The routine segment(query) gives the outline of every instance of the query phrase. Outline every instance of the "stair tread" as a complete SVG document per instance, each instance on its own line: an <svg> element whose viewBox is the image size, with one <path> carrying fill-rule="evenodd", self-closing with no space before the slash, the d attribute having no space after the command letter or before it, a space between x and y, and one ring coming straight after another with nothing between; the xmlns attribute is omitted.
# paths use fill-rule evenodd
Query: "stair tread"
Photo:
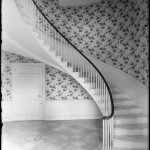
<svg viewBox="0 0 150 150"><path fill-rule="evenodd" d="M123 148L113 147L112 150L141 150L141 148ZM142 148L142 150L148 150L148 148Z"/></svg>
<svg viewBox="0 0 150 150"><path fill-rule="evenodd" d="M115 91L111 93L115 94L113 95L118 94L124 94L124 92L120 91Z"/></svg>
<svg viewBox="0 0 150 150"><path fill-rule="evenodd" d="M137 108L141 109L139 107L133 104L131 105L125 105L119 106L115 106L115 103L114 106L116 109L130 109Z"/></svg>
<svg viewBox="0 0 150 150"><path fill-rule="evenodd" d="M119 140L131 142L145 143L147 143L149 141L148 136L144 135L118 135L114 136L113 140Z"/></svg>
<svg viewBox="0 0 150 150"><path fill-rule="evenodd" d="M112 92L123 92L121 89L115 86L110 87L110 90L112 90Z"/></svg>
<svg viewBox="0 0 150 150"><path fill-rule="evenodd" d="M143 114L139 113L135 113L137 114L114 114L115 119L116 118L128 119L132 118L130 119L134 119L136 116L136 118L140 117L144 117ZM134 115L135 115L135 116L134 117Z"/></svg>
<svg viewBox="0 0 150 150"><path fill-rule="evenodd" d="M116 110L123 110L136 109L141 109L137 106L133 107L134 106L118 106L120 107L115 107Z"/></svg>
<svg viewBox="0 0 150 150"><path fill-rule="evenodd" d="M131 102L128 102L124 103L126 102L122 103L124 102L120 102L118 103L114 103L114 106L115 108L120 107L128 107L126 106L131 107L131 106L134 107L138 107L138 106Z"/></svg>
<svg viewBox="0 0 150 150"><path fill-rule="evenodd" d="M148 128L148 124L144 123L142 124L127 124L123 125L125 124L121 125L114 125L114 129L128 129L131 130L129 129L136 130L146 128Z"/></svg>
<svg viewBox="0 0 150 150"><path fill-rule="evenodd" d="M120 91L116 91L111 94L115 95L120 94L126 94L124 92Z"/></svg>
<svg viewBox="0 0 150 150"><path fill-rule="evenodd" d="M116 114L115 113L114 118L118 118L122 119L126 118L124 119L129 118L127 119L132 118L130 119L134 118L143 117L148 117L146 116L141 113L137 113L135 114L123 114L125 115Z"/></svg>
<svg viewBox="0 0 150 150"><path fill-rule="evenodd" d="M135 102L131 99L127 98L123 98L120 100L121 99L116 99L115 98L114 103L118 103L129 102Z"/></svg>
<svg viewBox="0 0 150 150"><path fill-rule="evenodd" d="M137 113L135 114L129 114L121 115L117 114L119 115L115 114L114 117L115 118L133 118L144 117L148 117L148 116L142 113Z"/></svg>
<svg viewBox="0 0 150 150"><path fill-rule="evenodd" d="M132 102L132 99L130 98L126 98L122 97L124 98L114 98L114 102L117 101L115 102L121 101L119 102L124 101L129 100L127 101L131 100Z"/></svg>

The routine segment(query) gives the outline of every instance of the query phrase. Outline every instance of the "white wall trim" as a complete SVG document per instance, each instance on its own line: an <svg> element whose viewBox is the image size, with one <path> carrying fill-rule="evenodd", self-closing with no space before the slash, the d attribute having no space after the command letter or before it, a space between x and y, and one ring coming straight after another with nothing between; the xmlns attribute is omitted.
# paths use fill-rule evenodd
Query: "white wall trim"
<svg viewBox="0 0 150 150"><path fill-rule="evenodd" d="M1 113L2 117L2 122L8 121L12 121L12 101L3 101L5 100L1 101L2 115Z"/></svg>
<svg viewBox="0 0 150 150"><path fill-rule="evenodd" d="M99 109L96 103L92 100L46 100L46 114L45 119L48 120L66 120L83 119L101 119L102 117L101 111Z"/></svg>
<svg viewBox="0 0 150 150"><path fill-rule="evenodd" d="M101 111L99 109L96 103L92 100L45 100L45 112L43 120L68 120L85 119L101 119L102 117ZM12 119L12 101L2 101L2 122L9 121L17 121Z"/></svg>

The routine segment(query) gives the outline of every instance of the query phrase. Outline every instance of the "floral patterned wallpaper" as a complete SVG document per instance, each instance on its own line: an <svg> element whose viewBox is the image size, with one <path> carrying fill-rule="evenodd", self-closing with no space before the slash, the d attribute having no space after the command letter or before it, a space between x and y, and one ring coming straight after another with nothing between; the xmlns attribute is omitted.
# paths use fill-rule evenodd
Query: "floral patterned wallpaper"
<svg viewBox="0 0 150 150"><path fill-rule="evenodd" d="M148 87L149 72L148 71L148 45L149 41L148 36L148 10L148 0L102 0L99 2L84 6L68 7L60 7L58 4L58 0L37 0L37 3L48 18L75 46L84 53L92 55L93 57L113 66L127 73L137 79L146 86Z"/></svg>
<svg viewBox="0 0 150 150"><path fill-rule="evenodd" d="M77 81L70 76L54 68L47 65L46 65L45 69L46 75L46 79L45 77L46 83L46 100L88 100L86 99L92 100L92 98L82 87ZM8 100L8 101L12 99L12 65L10 64L15 63L40 63L40 62L35 60L23 57L22 56L7 52L2 51L1 54L1 76L2 82L1 86L2 96L2 100Z"/></svg>
<svg viewBox="0 0 150 150"><path fill-rule="evenodd" d="M7 52L3 51L1 53L1 83L2 81L1 88L2 96L2 100L11 100L12 98L12 63L38 63L38 61L31 59L23 57L22 56Z"/></svg>
<svg viewBox="0 0 150 150"><path fill-rule="evenodd" d="M70 76L58 70L53 68L53 67L46 66L46 97L47 99L58 100L67 100L67 99L71 100L76 99L74 100L92 99L92 97L83 89L79 83L77 83L75 79L74 79Z"/></svg>

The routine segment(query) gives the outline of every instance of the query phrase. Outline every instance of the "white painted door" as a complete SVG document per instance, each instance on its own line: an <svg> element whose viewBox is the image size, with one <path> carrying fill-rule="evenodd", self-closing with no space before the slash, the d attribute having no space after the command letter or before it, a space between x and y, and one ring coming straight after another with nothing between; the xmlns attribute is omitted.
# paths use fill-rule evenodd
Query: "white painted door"
<svg viewBox="0 0 150 150"><path fill-rule="evenodd" d="M43 76L44 78L43 71L43 67L37 64L16 64L14 65L13 66L13 76L12 81L13 79L12 86L13 91L12 89L13 95L12 93L13 99L12 98L13 106L13 120L39 120L43 119L43 97L44 99L43 90L44 90L43 85Z"/></svg>
<svg viewBox="0 0 150 150"><path fill-rule="evenodd" d="M42 97L42 86L43 88L42 83L42 68L37 66L31 66L29 69L29 82L28 80L29 84L29 117L30 121L32 119L42 119L42 102L43 104Z"/></svg>
<svg viewBox="0 0 150 150"><path fill-rule="evenodd" d="M28 90L28 66L14 66L13 76L12 81L12 96L13 112L13 119L18 120L27 120L28 118L28 95L29 97Z"/></svg>

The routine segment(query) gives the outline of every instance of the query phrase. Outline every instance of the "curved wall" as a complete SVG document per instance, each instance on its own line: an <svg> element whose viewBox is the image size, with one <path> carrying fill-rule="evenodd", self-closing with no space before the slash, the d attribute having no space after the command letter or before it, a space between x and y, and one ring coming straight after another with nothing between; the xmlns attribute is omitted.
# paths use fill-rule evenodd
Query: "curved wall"
<svg viewBox="0 0 150 150"><path fill-rule="evenodd" d="M95 65L101 72L105 78L108 83L108 84L113 85L117 88L121 90L123 93L127 95L136 102L137 105L141 108L143 113L147 115L149 115L149 92L147 87L137 80L131 76L112 66L105 63L99 61L87 55L87 56Z"/></svg>
<svg viewBox="0 0 150 150"><path fill-rule="evenodd" d="M101 0L59 0L59 6L74 6L85 5L89 4L100 1Z"/></svg>
<svg viewBox="0 0 150 150"><path fill-rule="evenodd" d="M95 58L113 66L127 73L133 77L137 79L142 83L148 87L148 79L149 75L148 70L148 0L101 0L100 2L94 3L90 5L74 7L62 7L58 5L58 0L42 0L37 2L42 10L46 15L63 34L68 38L83 52L89 54Z"/></svg>

